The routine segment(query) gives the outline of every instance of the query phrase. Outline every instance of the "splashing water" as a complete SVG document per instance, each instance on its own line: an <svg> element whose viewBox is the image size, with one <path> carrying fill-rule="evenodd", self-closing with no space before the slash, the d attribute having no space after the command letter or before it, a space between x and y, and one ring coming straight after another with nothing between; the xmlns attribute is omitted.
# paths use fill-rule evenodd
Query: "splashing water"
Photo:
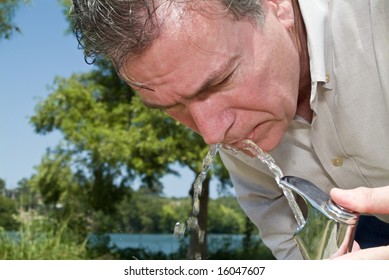
<svg viewBox="0 0 389 280"><path fill-rule="evenodd" d="M205 231L201 230L199 226L197 217L199 213L200 209L200 202L199 198L201 194L202 190L202 186L205 179L212 165L216 155L221 147L221 144L216 144L214 145L210 145L209 150L202 163L202 169L195 181L193 187L194 191L193 192L193 197L192 214L187 221L186 224L184 223L177 222L174 229L174 236L179 237L183 237L187 228L192 231L197 232L199 242L202 243L204 242ZM198 259L198 257L195 258Z"/></svg>
<svg viewBox="0 0 389 280"><path fill-rule="evenodd" d="M298 225L300 227L305 224L305 219L299 207L291 190L284 187L280 182L280 181L283 176L282 170L280 168L275 162L274 158L270 154L266 153L261 149L253 142L249 140L242 141L243 149L250 152L259 159L265 164L266 164L269 169L273 174L276 182L279 186L283 192L294 215Z"/></svg>
<svg viewBox="0 0 389 280"><path fill-rule="evenodd" d="M211 167L215 157L219 150L222 144L216 144L214 145L210 145L208 152L202 163L202 170L198 176L193 186L194 190L193 196L192 215L188 219L186 223L177 222L174 228L174 236L181 238L184 236L186 229L197 232L199 242L203 244L205 232L199 228L197 216L198 216L200 209L200 202L199 198L202 191L202 185ZM251 140L244 140L242 143L242 148L250 152L267 166L274 176L276 182L283 192L284 196L285 196L299 226L300 227L305 223L305 219L299 207L291 190L284 187L280 183L283 173L279 166L275 162L273 158L270 154L266 153ZM226 145L222 145L227 149L231 150L235 152L239 152L238 148ZM196 260L201 257L196 256Z"/></svg>

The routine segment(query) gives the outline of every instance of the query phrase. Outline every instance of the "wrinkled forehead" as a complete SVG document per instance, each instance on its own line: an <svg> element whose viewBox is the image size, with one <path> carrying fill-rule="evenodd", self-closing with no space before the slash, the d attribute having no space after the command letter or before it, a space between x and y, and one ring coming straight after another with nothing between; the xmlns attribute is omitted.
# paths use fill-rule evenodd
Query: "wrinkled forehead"
<svg viewBox="0 0 389 280"><path fill-rule="evenodd" d="M228 8L221 4L221 0L197 1L188 1L190 0L176 1L170 1L162 2L160 6L155 10L157 19L161 24L161 32L168 32L172 35L175 34L179 35L179 31L185 31L187 35L191 35L190 33L200 28L206 28L205 22L201 19L204 18L216 20L221 19L231 15Z"/></svg>
<svg viewBox="0 0 389 280"><path fill-rule="evenodd" d="M154 58L158 57L157 53L162 53L167 49L173 53L169 58L173 57L175 52L185 44L189 44L201 52L213 52L216 50L210 47L210 43L215 37L220 35L225 31L226 21L233 21L232 17L226 17L226 8L223 7L218 0L212 1L187 1L168 1L163 3L155 9L155 17L159 22L160 34L154 40L148 49L141 54L135 57L128 57L120 70L121 76L128 82L138 82L125 75L128 71L128 68L139 67L141 62L145 62L145 57L150 57L150 53L154 53ZM164 59L169 59L165 55Z"/></svg>

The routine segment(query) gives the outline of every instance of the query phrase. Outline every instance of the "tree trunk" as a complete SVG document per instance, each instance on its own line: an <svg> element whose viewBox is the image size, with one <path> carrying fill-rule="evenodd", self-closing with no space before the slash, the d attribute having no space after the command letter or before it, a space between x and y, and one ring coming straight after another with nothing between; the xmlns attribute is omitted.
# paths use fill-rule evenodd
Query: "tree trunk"
<svg viewBox="0 0 389 280"><path fill-rule="evenodd" d="M208 251L207 240L207 224L208 212L209 190L209 186L210 180L209 176L204 180L202 188L202 192L199 198L200 202L200 210L198 216L197 216L199 228L203 235L204 236L202 240L199 239L199 232L195 231L190 231L190 240L188 254L188 259L206 259ZM193 203L193 183L190 193L192 198Z"/></svg>

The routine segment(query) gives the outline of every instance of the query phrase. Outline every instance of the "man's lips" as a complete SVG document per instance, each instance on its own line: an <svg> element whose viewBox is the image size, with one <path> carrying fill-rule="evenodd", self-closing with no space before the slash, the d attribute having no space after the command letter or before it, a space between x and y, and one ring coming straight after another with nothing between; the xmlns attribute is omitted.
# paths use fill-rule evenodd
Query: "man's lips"
<svg viewBox="0 0 389 280"><path fill-rule="evenodd" d="M244 137L234 141L228 141L221 143L224 145L228 147L233 149L237 149L241 151L243 151L243 146L244 146L243 142L247 140L251 140L251 141L255 142L256 132L256 131L262 124L263 123L259 124L255 127Z"/></svg>

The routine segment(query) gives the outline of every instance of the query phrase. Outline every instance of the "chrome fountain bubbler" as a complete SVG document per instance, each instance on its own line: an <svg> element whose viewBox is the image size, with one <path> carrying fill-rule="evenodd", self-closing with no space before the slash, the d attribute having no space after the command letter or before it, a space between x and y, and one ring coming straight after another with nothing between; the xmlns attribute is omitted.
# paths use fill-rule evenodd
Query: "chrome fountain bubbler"
<svg viewBox="0 0 389 280"><path fill-rule="evenodd" d="M248 139L242 141L242 148L250 152L264 163L273 174L276 181L282 190L296 219L298 227L294 235L294 238L304 259L310 260L331 258L348 253L351 251L353 245L356 227L359 219L359 213L353 212L338 205L331 200L330 196L321 190L311 182L301 178L293 176L284 176L280 167L276 164L274 159L270 154L266 153L252 141ZM305 218L295 199L294 194L301 196L307 205L307 216Z"/></svg>
<svg viewBox="0 0 389 280"><path fill-rule="evenodd" d="M356 228L359 218L359 213L353 212L338 205L331 200L330 196L321 190L311 182L301 178L293 176L283 176L279 182L281 186L292 191L302 197L307 205L307 216L305 222L297 228L294 238L304 259L310 260L325 259L342 255L351 252Z"/></svg>

